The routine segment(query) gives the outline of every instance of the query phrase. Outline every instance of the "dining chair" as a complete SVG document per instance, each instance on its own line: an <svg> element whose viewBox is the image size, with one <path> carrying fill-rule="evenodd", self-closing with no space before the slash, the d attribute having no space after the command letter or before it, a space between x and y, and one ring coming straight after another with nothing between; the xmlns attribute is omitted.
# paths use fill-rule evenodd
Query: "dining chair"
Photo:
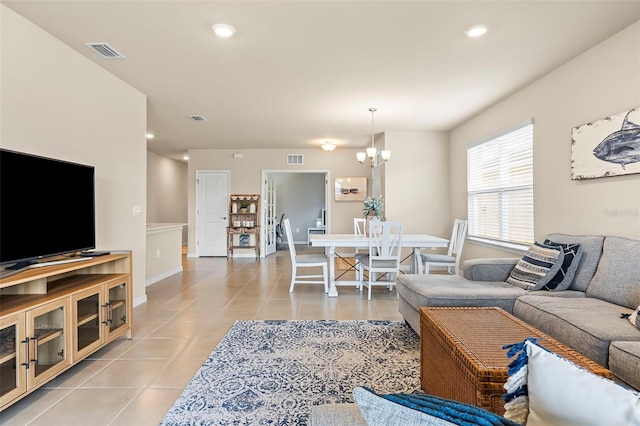
<svg viewBox="0 0 640 426"><path fill-rule="evenodd" d="M292 264L292 271L291 282L289 292L293 292L295 284L324 284L324 293L328 293L328 260L326 255L322 254L297 254L291 230L289 219L288 218L283 221ZM312 267L318 267L322 268L322 275L315 274L299 275L299 268L310 268Z"/></svg>
<svg viewBox="0 0 640 426"><path fill-rule="evenodd" d="M371 300L371 288L376 285L385 285L391 291L395 285L395 280L399 272L401 259L402 239L403 226L402 222L384 221L371 221L369 224L369 243L368 252L365 256L361 257L358 264L359 268L359 288L361 291L364 285L368 288L368 300ZM364 271L368 271L368 276L366 280L364 278Z"/></svg>
<svg viewBox="0 0 640 426"><path fill-rule="evenodd" d="M368 254L368 248L355 248L354 255L355 265L356 281L360 282L358 263L360 259ZM366 223L366 218L354 218L354 235L366 235L365 229Z"/></svg>
<svg viewBox="0 0 640 426"><path fill-rule="evenodd" d="M461 254L465 239L467 230L468 222L467 220L455 219L451 237L449 241L448 251L447 254L421 254L422 269L424 274L429 274L430 270L430 267L446 267L449 274L460 275L459 264L460 264Z"/></svg>

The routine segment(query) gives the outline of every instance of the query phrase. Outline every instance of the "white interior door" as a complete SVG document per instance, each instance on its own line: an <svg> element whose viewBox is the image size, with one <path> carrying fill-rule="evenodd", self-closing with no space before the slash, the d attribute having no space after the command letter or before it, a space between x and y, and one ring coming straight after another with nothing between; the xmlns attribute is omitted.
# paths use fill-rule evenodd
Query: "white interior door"
<svg viewBox="0 0 640 426"><path fill-rule="evenodd" d="M265 219L263 223L266 224L265 252L266 256L275 253L276 249L276 226L277 222L276 211L276 191L275 182L273 178L267 175L265 182L266 187L265 188Z"/></svg>
<svg viewBox="0 0 640 426"><path fill-rule="evenodd" d="M196 171L196 256L227 256L227 235L229 192L229 171Z"/></svg>

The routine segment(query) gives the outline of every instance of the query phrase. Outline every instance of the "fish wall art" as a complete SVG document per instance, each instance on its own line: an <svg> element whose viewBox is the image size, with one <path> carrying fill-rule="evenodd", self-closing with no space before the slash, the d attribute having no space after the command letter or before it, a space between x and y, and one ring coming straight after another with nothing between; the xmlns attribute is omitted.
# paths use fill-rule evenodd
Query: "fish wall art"
<svg viewBox="0 0 640 426"><path fill-rule="evenodd" d="M592 122L572 128L572 158L571 163L572 179L576 180L640 173L640 107Z"/></svg>

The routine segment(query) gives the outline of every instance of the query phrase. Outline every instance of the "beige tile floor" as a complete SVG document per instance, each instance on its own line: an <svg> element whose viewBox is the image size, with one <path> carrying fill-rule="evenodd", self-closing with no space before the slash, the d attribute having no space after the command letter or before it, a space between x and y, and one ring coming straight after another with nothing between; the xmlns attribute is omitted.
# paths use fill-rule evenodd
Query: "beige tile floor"
<svg viewBox="0 0 640 426"><path fill-rule="evenodd" d="M235 320L266 319L376 319L401 320L395 292L391 293L384 287L374 287L372 301L367 301L366 292L361 293L352 287L338 287L339 298L328 298L320 285L297 285L293 293L288 293L291 267L288 251L280 251L262 260L240 259L229 261L225 258L183 258L184 271L145 288L148 301L134 309L134 326L133 339L118 339L7 409L0 413L0 425L122 425L133 426L158 424L195 373ZM305 251L315 250L308 247L299 247Z"/></svg>

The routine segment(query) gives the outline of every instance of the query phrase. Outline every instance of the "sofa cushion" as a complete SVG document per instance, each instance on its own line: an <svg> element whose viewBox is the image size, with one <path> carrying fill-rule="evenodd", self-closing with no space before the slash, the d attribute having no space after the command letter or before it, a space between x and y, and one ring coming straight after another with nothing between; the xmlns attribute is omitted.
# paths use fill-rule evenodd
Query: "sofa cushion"
<svg viewBox="0 0 640 426"><path fill-rule="evenodd" d="M518 298L515 303L513 311L514 315L603 366L607 367L609 355L608 351L610 342L618 340L625 341L640 341L640 331L631 325L628 320L621 318L621 313L632 313L629 309L601 300L587 297L579 298L553 297L529 294Z"/></svg>
<svg viewBox="0 0 640 426"><path fill-rule="evenodd" d="M638 267L638 259L640 259L640 240L635 240L618 237L607 237L604 242L603 251L597 270L587 290L587 296L608 301L634 310L640 303L640 267Z"/></svg>
<svg viewBox="0 0 640 426"><path fill-rule="evenodd" d="M410 394L397 394L379 395L367 388L358 387L353 390L353 396L369 426L403 426L410 425L445 426L461 424L470 425L494 425L517 426L517 424L498 415L478 407L422 393Z"/></svg>
<svg viewBox="0 0 640 426"><path fill-rule="evenodd" d="M548 239L546 239L543 244L553 246L557 246L562 248L564 254L562 264L560 270L539 290L559 291L568 289L573 281L582 253L582 249L580 244L572 243L567 244L563 243L558 243Z"/></svg>
<svg viewBox="0 0 640 426"><path fill-rule="evenodd" d="M556 274L561 268L563 263L564 253L562 249L556 246L550 246L535 242L524 254L520 260L513 269L505 282L527 290L535 290L543 288Z"/></svg>
<svg viewBox="0 0 640 426"><path fill-rule="evenodd" d="M609 368L612 373L617 379L621 379L624 383L633 387L636 389L640 389L640 363L640 341L636 342L630 341L615 341L611 343L609 350Z"/></svg>
<svg viewBox="0 0 640 426"><path fill-rule="evenodd" d="M311 426L332 426L339 425L362 426L367 426L367 423L362 415L360 410L356 404L345 403L343 404L329 404L314 406L311 411L310 420Z"/></svg>
<svg viewBox="0 0 640 426"><path fill-rule="evenodd" d="M497 306L511 313L516 297L526 294L526 290L513 286L504 282L495 282L483 281L479 282L467 280L459 276L439 274L421 275L413 275L409 274L399 276L396 281L397 291L404 300L417 310L421 307L484 306Z"/></svg>
<svg viewBox="0 0 640 426"><path fill-rule="evenodd" d="M551 240L558 243L570 244L580 244L582 250L582 254L576 272L573 282L569 288L573 290L586 291L595 273L601 255L604 240L604 236L584 236L554 233L548 235L547 239Z"/></svg>
<svg viewBox="0 0 640 426"><path fill-rule="evenodd" d="M526 344L526 379L529 404L529 413L526 422L527 426L568 425L598 426L603 425L640 425L640 395L622 387L612 381L597 375L577 366L566 359L528 340Z"/></svg>

